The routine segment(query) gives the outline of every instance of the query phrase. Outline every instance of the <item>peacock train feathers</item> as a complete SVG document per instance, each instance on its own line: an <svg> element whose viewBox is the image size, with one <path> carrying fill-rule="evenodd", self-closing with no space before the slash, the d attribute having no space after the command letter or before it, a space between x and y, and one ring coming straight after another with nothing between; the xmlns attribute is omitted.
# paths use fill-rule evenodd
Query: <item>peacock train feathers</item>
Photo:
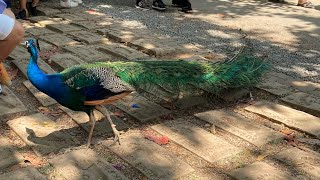
<svg viewBox="0 0 320 180"><path fill-rule="evenodd" d="M174 93L195 91L194 89L204 90L218 95L222 90L230 88L248 87L252 86L258 82L263 72L266 70L267 66L263 62L252 57L241 56L237 59L230 62L213 63L193 62L180 60L176 61L147 61L125 62L101 62L93 64L85 64L72 67L61 72L66 83L71 86L79 88L96 83L113 92L132 91L133 89L138 90L142 89L147 90L152 90L155 86Z"/></svg>

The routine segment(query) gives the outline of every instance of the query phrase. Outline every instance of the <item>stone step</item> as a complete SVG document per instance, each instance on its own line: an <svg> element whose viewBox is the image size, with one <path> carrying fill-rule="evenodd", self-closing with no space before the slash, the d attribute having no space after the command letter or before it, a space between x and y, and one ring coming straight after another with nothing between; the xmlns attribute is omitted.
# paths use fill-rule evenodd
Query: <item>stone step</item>
<svg viewBox="0 0 320 180"><path fill-rule="evenodd" d="M296 92L298 93L293 93L285 97L281 98L281 101L294 107L301 110L314 115L319 116L320 116L320 96L316 96L314 95L301 92Z"/></svg>
<svg viewBox="0 0 320 180"><path fill-rule="evenodd" d="M283 138L282 134L266 127L262 125L255 123L244 117L234 112L227 110L221 109L223 110L218 110L208 111L200 113L195 114L195 116L222 129L243 139L253 144L258 147L262 146L266 144L271 141Z"/></svg>
<svg viewBox="0 0 320 180"><path fill-rule="evenodd" d="M50 57L50 61L51 61L56 65L63 69L64 69L80 64L85 64L86 62L79 58L71 54L67 53L63 54L55 54L51 56Z"/></svg>
<svg viewBox="0 0 320 180"><path fill-rule="evenodd" d="M320 118L311 115L304 112L300 111L278 104L266 101L259 101L253 105L246 107L245 110L255 113L259 115L280 123L282 123L291 128L293 128L304 132L311 135L315 136L319 138L320 136Z"/></svg>
<svg viewBox="0 0 320 180"><path fill-rule="evenodd" d="M5 92L9 95L0 95L0 116L5 115L7 115L22 112L27 111L27 109L23 103L20 100L8 87L4 86L2 86L4 92Z"/></svg>
<svg viewBox="0 0 320 180"><path fill-rule="evenodd" d="M88 132L89 132L91 126L89 123L89 116L84 112L79 112L73 111L65 107L61 106L58 107L61 109L65 112L78 124L84 129ZM103 134L113 133L109 122L100 112L94 111L94 114L97 121L95 126L94 135L105 135ZM113 122L116 126L117 130L119 130L119 131L128 129L128 125L122 120L113 114L111 112L111 118Z"/></svg>
<svg viewBox="0 0 320 180"><path fill-rule="evenodd" d="M69 24L69 21L68 21L64 23L62 22L58 24L52 24L46 25L47 28L53 31L60 33L65 33L79 31L83 30L79 27Z"/></svg>
<svg viewBox="0 0 320 180"><path fill-rule="evenodd" d="M21 154L15 150L13 146L9 143L7 138L3 137L0 134L0 169L2 170L6 168L17 164L23 161L23 158Z"/></svg>
<svg viewBox="0 0 320 180"><path fill-rule="evenodd" d="M30 61L28 61L30 58L30 54L27 50L27 49L21 46L16 46L16 47L9 56L9 59L14 60L16 60L20 62L24 62L28 63Z"/></svg>
<svg viewBox="0 0 320 180"><path fill-rule="evenodd" d="M62 22L64 20L61 18L52 18L45 16L33 16L29 18L30 22L37 23L42 26L46 26L52 24L58 24ZM66 22L65 20L64 22Z"/></svg>
<svg viewBox="0 0 320 180"><path fill-rule="evenodd" d="M29 80L26 81L23 82L23 83L25 86L34 96L42 105L46 107L57 103L58 102L44 93L40 91L35 87L32 84Z"/></svg>
<svg viewBox="0 0 320 180"><path fill-rule="evenodd" d="M168 151L159 145L146 139L139 133L134 133L121 136L121 145L115 144L111 141L105 141L103 144L116 154L126 161L134 167L141 171L149 179L175 179L193 172L194 170L191 166L186 163L178 158Z"/></svg>
<svg viewBox="0 0 320 180"><path fill-rule="evenodd" d="M261 83L259 83L256 87L258 88L266 91L279 96L284 96L289 94L289 93L294 91L294 89L287 84L294 79L290 78L292 77L286 75L282 73L270 72L271 73L266 73L263 77Z"/></svg>
<svg viewBox="0 0 320 180"><path fill-rule="evenodd" d="M290 180L296 179L296 178L285 172L281 171L270 165L266 163L262 162L255 162L255 163L245 166L244 168L240 168L232 171L230 174L233 178L241 180L245 179L248 180L258 180L256 179L263 180L287 180L292 179Z"/></svg>
<svg viewBox="0 0 320 180"><path fill-rule="evenodd" d="M141 59L145 59L152 58L148 56L148 55L134 49L118 43L107 43L107 44L99 46L98 49L100 51L111 54L115 56L116 56L130 60Z"/></svg>
<svg viewBox="0 0 320 180"><path fill-rule="evenodd" d="M308 150L309 152L304 151L295 147L280 152L279 154L275 155L275 158L285 163L290 166L295 168L295 170L298 170L303 172L307 174L307 176L312 177L311 179L320 179L320 154L314 151L310 150Z"/></svg>
<svg viewBox="0 0 320 180"><path fill-rule="evenodd" d="M25 28L25 32L30 34L34 36L42 36L48 34L54 34L55 32L48 29L43 26L37 25L32 25L34 26L23 27Z"/></svg>
<svg viewBox="0 0 320 180"><path fill-rule="evenodd" d="M98 29L97 31L98 33L107 37L115 41L123 43L130 42L134 40L135 40L150 36L151 34L152 33L142 29L137 29L133 30L128 28L120 27L109 27L111 28L106 28Z"/></svg>
<svg viewBox="0 0 320 180"><path fill-rule="evenodd" d="M12 61L19 69L25 76L25 77L29 77L27 75L27 69L30 61L28 60L21 59L19 60L14 60ZM38 58L37 63L39 67L43 72L47 74L51 74L56 73L47 63L42 60L43 59ZM30 57L30 54L27 55ZM27 51L26 48L25 51Z"/></svg>
<svg viewBox="0 0 320 180"><path fill-rule="evenodd" d="M117 170L110 164L104 159L98 156L93 150L89 149L80 149L82 150L77 150L61 155L49 160L49 162L54 168L53 178L58 179L67 179L72 180L81 179L85 179L100 180L98 179L126 180L128 179L122 173Z"/></svg>
<svg viewBox="0 0 320 180"><path fill-rule="evenodd" d="M93 21L79 21L71 22L71 24L75 25L82 28L82 29L91 30L100 29L107 26L113 25L113 21L112 20L104 21L97 21L96 19ZM100 32L99 34L101 34Z"/></svg>
<svg viewBox="0 0 320 180"><path fill-rule="evenodd" d="M39 38L41 39L56 46L60 47L67 46L80 45L81 43L70 38L64 35L55 33L56 34L50 34Z"/></svg>
<svg viewBox="0 0 320 180"><path fill-rule="evenodd" d="M177 119L175 120L169 121L150 127L154 130L160 133L160 134L168 136L172 141L176 143L195 154L211 163L230 157L239 153L241 149L216 136L193 124L187 119Z"/></svg>
<svg viewBox="0 0 320 180"><path fill-rule="evenodd" d="M116 59L111 55L100 52L96 50L96 46L84 46L80 45L82 46L67 46L63 49L72 53L76 56L77 56L86 62L89 63L102 61L106 61Z"/></svg>
<svg viewBox="0 0 320 180"><path fill-rule="evenodd" d="M165 40L161 40L157 38L142 38L140 39L139 39L128 42L128 46L134 47L138 49L139 50L143 51L148 54L154 56L159 57L170 54L174 54L179 52L181 47L177 45L172 44L168 44Z"/></svg>
<svg viewBox="0 0 320 180"><path fill-rule="evenodd" d="M21 168L17 170L13 171L0 175L0 179L3 180L10 180L8 179L17 180L47 180L46 176L45 176L42 174L36 169L33 167L29 166L25 168Z"/></svg>
<svg viewBox="0 0 320 180"><path fill-rule="evenodd" d="M261 89L276 95L283 96L288 95L293 92L299 91L311 94L318 96L320 96L320 84L307 81L299 80L293 78L282 73L270 72L263 77L263 79L261 83L256 86Z"/></svg>
<svg viewBox="0 0 320 180"><path fill-rule="evenodd" d="M27 116L23 116L9 121L7 123L10 127L25 143L31 147L38 156L46 155L52 152L56 152L62 148L73 146L77 143L69 134L48 117L40 113Z"/></svg>
<svg viewBox="0 0 320 180"><path fill-rule="evenodd" d="M167 114L171 112L170 111L153 102L148 100L140 95L139 96L137 93L133 93L129 95L120 100L119 100L112 104L114 105L137 119L141 122L145 122Z"/></svg>
<svg viewBox="0 0 320 180"><path fill-rule="evenodd" d="M37 6L38 15L45 16L50 16L60 14L61 12L60 10L47 7L41 6Z"/></svg>
<svg viewBox="0 0 320 180"><path fill-rule="evenodd" d="M54 15L54 17L61 18L64 20L75 21L84 21L88 20L84 18L75 14L65 13L60 13L62 14L58 14Z"/></svg>
<svg viewBox="0 0 320 180"><path fill-rule="evenodd" d="M90 32L86 31L71 31L73 32L68 32L67 34L74 37L74 39L76 39L82 42L84 42L88 44L94 44L105 43L109 42L109 39L105 38L102 36L95 33Z"/></svg>

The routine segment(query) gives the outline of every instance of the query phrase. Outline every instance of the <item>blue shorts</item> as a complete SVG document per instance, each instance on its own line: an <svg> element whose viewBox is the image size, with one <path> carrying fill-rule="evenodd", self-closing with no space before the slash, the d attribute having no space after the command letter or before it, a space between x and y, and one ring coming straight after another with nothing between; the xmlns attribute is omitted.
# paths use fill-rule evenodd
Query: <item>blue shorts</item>
<svg viewBox="0 0 320 180"><path fill-rule="evenodd" d="M7 8L11 8L12 6L12 0L5 0L3 1L7 4Z"/></svg>

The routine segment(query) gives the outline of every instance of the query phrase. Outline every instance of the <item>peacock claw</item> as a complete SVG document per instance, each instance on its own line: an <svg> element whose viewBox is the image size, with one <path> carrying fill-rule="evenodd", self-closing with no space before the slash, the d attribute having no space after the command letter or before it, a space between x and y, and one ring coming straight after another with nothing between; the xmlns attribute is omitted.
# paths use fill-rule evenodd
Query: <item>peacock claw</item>
<svg viewBox="0 0 320 180"><path fill-rule="evenodd" d="M117 125L112 124L114 125L111 125L113 132L115 136L114 139L114 143L117 143L118 141L119 145L121 145L120 140L120 135L119 131L114 127Z"/></svg>

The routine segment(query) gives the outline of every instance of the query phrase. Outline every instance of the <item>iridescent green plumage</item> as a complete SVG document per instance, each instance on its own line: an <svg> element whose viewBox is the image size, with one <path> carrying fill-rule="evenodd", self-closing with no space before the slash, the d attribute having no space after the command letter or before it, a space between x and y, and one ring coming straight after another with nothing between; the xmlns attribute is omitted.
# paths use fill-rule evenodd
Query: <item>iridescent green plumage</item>
<svg viewBox="0 0 320 180"><path fill-rule="evenodd" d="M129 85L137 90L141 89L148 90L159 87L174 93L194 91L195 88L207 91L218 95L222 90L230 88L248 87L252 86L258 82L262 74L266 69L267 65L262 62L262 61L252 57L240 56L236 60L228 62L213 63L205 62L193 62L180 60L176 61L147 61L125 62L103 62L92 64L87 64L78 66L68 69L60 74L68 74L72 76L80 71L86 69L102 68L111 71L123 81L124 85ZM84 79L78 79L77 82L85 84L91 82Z"/></svg>

